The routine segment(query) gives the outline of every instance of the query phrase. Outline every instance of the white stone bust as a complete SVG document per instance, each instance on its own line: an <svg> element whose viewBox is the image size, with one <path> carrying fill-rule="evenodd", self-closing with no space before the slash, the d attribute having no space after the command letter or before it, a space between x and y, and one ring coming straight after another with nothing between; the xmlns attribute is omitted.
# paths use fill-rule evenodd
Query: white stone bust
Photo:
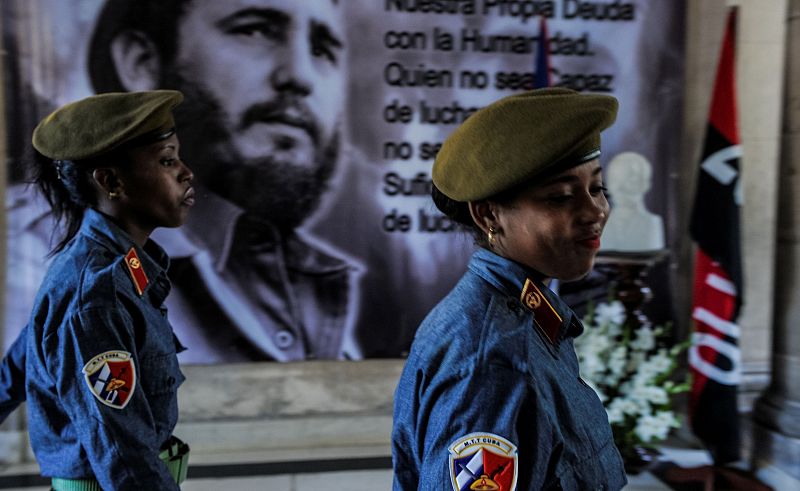
<svg viewBox="0 0 800 491"><path fill-rule="evenodd" d="M643 156L634 152L625 152L616 156L609 164L606 170L606 183L614 204L603 234L601 250L607 251L636 252L659 250L664 249L664 229L662 217L647 210L644 204L644 196L651 187L652 167L649 161Z"/></svg>

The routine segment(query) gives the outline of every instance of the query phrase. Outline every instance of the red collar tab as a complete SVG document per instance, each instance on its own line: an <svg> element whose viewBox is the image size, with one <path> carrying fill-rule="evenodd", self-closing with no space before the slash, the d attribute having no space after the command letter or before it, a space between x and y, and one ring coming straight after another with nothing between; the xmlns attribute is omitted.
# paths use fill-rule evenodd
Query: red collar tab
<svg viewBox="0 0 800 491"><path fill-rule="evenodd" d="M132 247L125 256L125 262L138 294L141 296L148 283L148 279L142 267L141 262L134 248Z"/></svg>
<svg viewBox="0 0 800 491"><path fill-rule="evenodd" d="M553 345L555 343L562 324L562 318L550 304L545 296L532 280L526 279L521 295L520 299L524 306L534 313L534 323Z"/></svg>

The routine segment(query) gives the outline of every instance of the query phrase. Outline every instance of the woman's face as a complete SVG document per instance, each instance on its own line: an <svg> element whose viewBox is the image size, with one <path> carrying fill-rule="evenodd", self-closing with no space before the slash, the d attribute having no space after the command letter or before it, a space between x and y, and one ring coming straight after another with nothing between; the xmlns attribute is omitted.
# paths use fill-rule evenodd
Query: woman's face
<svg viewBox="0 0 800 491"><path fill-rule="evenodd" d="M118 169L122 190L120 202L124 215L124 222L148 233L158 227L176 227L183 224L188 214L189 209L194 203L194 190L191 185L193 174L179 156L180 144L175 134L168 138L145 146L134 148L128 151L129 163Z"/></svg>
<svg viewBox="0 0 800 491"><path fill-rule="evenodd" d="M493 205L499 232L494 243L495 252L529 267L549 277L567 281L581 278L591 270L595 256L600 246L600 236L609 214L609 205L606 199L599 161L595 159L525 188L518 193L511 202Z"/></svg>

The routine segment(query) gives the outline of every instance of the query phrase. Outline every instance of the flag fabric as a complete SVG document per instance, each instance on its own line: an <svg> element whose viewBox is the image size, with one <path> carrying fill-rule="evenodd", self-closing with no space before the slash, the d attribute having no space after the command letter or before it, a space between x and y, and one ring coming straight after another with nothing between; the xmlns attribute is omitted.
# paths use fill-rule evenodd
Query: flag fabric
<svg viewBox="0 0 800 491"><path fill-rule="evenodd" d="M546 23L546 18L541 15L540 20L539 40L537 46L534 70L534 88L542 88L551 86L549 52L549 38Z"/></svg>
<svg viewBox="0 0 800 491"><path fill-rule="evenodd" d="M740 378L739 328L736 322L743 299L739 212L742 199L739 163L742 152L739 137L735 88L735 44L736 12L733 8L729 13L714 86L690 227L692 238L697 243L692 314L694 330L689 355L689 363L693 378L690 398L689 415L693 432L706 446L717 466L740 460L740 435L737 405L737 391Z"/></svg>

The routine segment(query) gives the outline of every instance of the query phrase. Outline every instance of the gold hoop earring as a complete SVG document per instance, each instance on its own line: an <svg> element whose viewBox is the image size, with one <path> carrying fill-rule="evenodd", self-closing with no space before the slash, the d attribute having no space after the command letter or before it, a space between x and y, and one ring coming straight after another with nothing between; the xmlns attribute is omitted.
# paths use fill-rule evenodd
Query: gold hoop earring
<svg viewBox="0 0 800 491"><path fill-rule="evenodd" d="M489 226L487 237L490 244L490 245L494 245L496 238L497 230L493 227Z"/></svg>
<svg viewBox="0 0 800 491"><path fill-rule="evenodd" d="M110 200L114 200L118 198L119 197L119 193L115 191L111 191L109 192L108 193L108 199Z"/></svg>

